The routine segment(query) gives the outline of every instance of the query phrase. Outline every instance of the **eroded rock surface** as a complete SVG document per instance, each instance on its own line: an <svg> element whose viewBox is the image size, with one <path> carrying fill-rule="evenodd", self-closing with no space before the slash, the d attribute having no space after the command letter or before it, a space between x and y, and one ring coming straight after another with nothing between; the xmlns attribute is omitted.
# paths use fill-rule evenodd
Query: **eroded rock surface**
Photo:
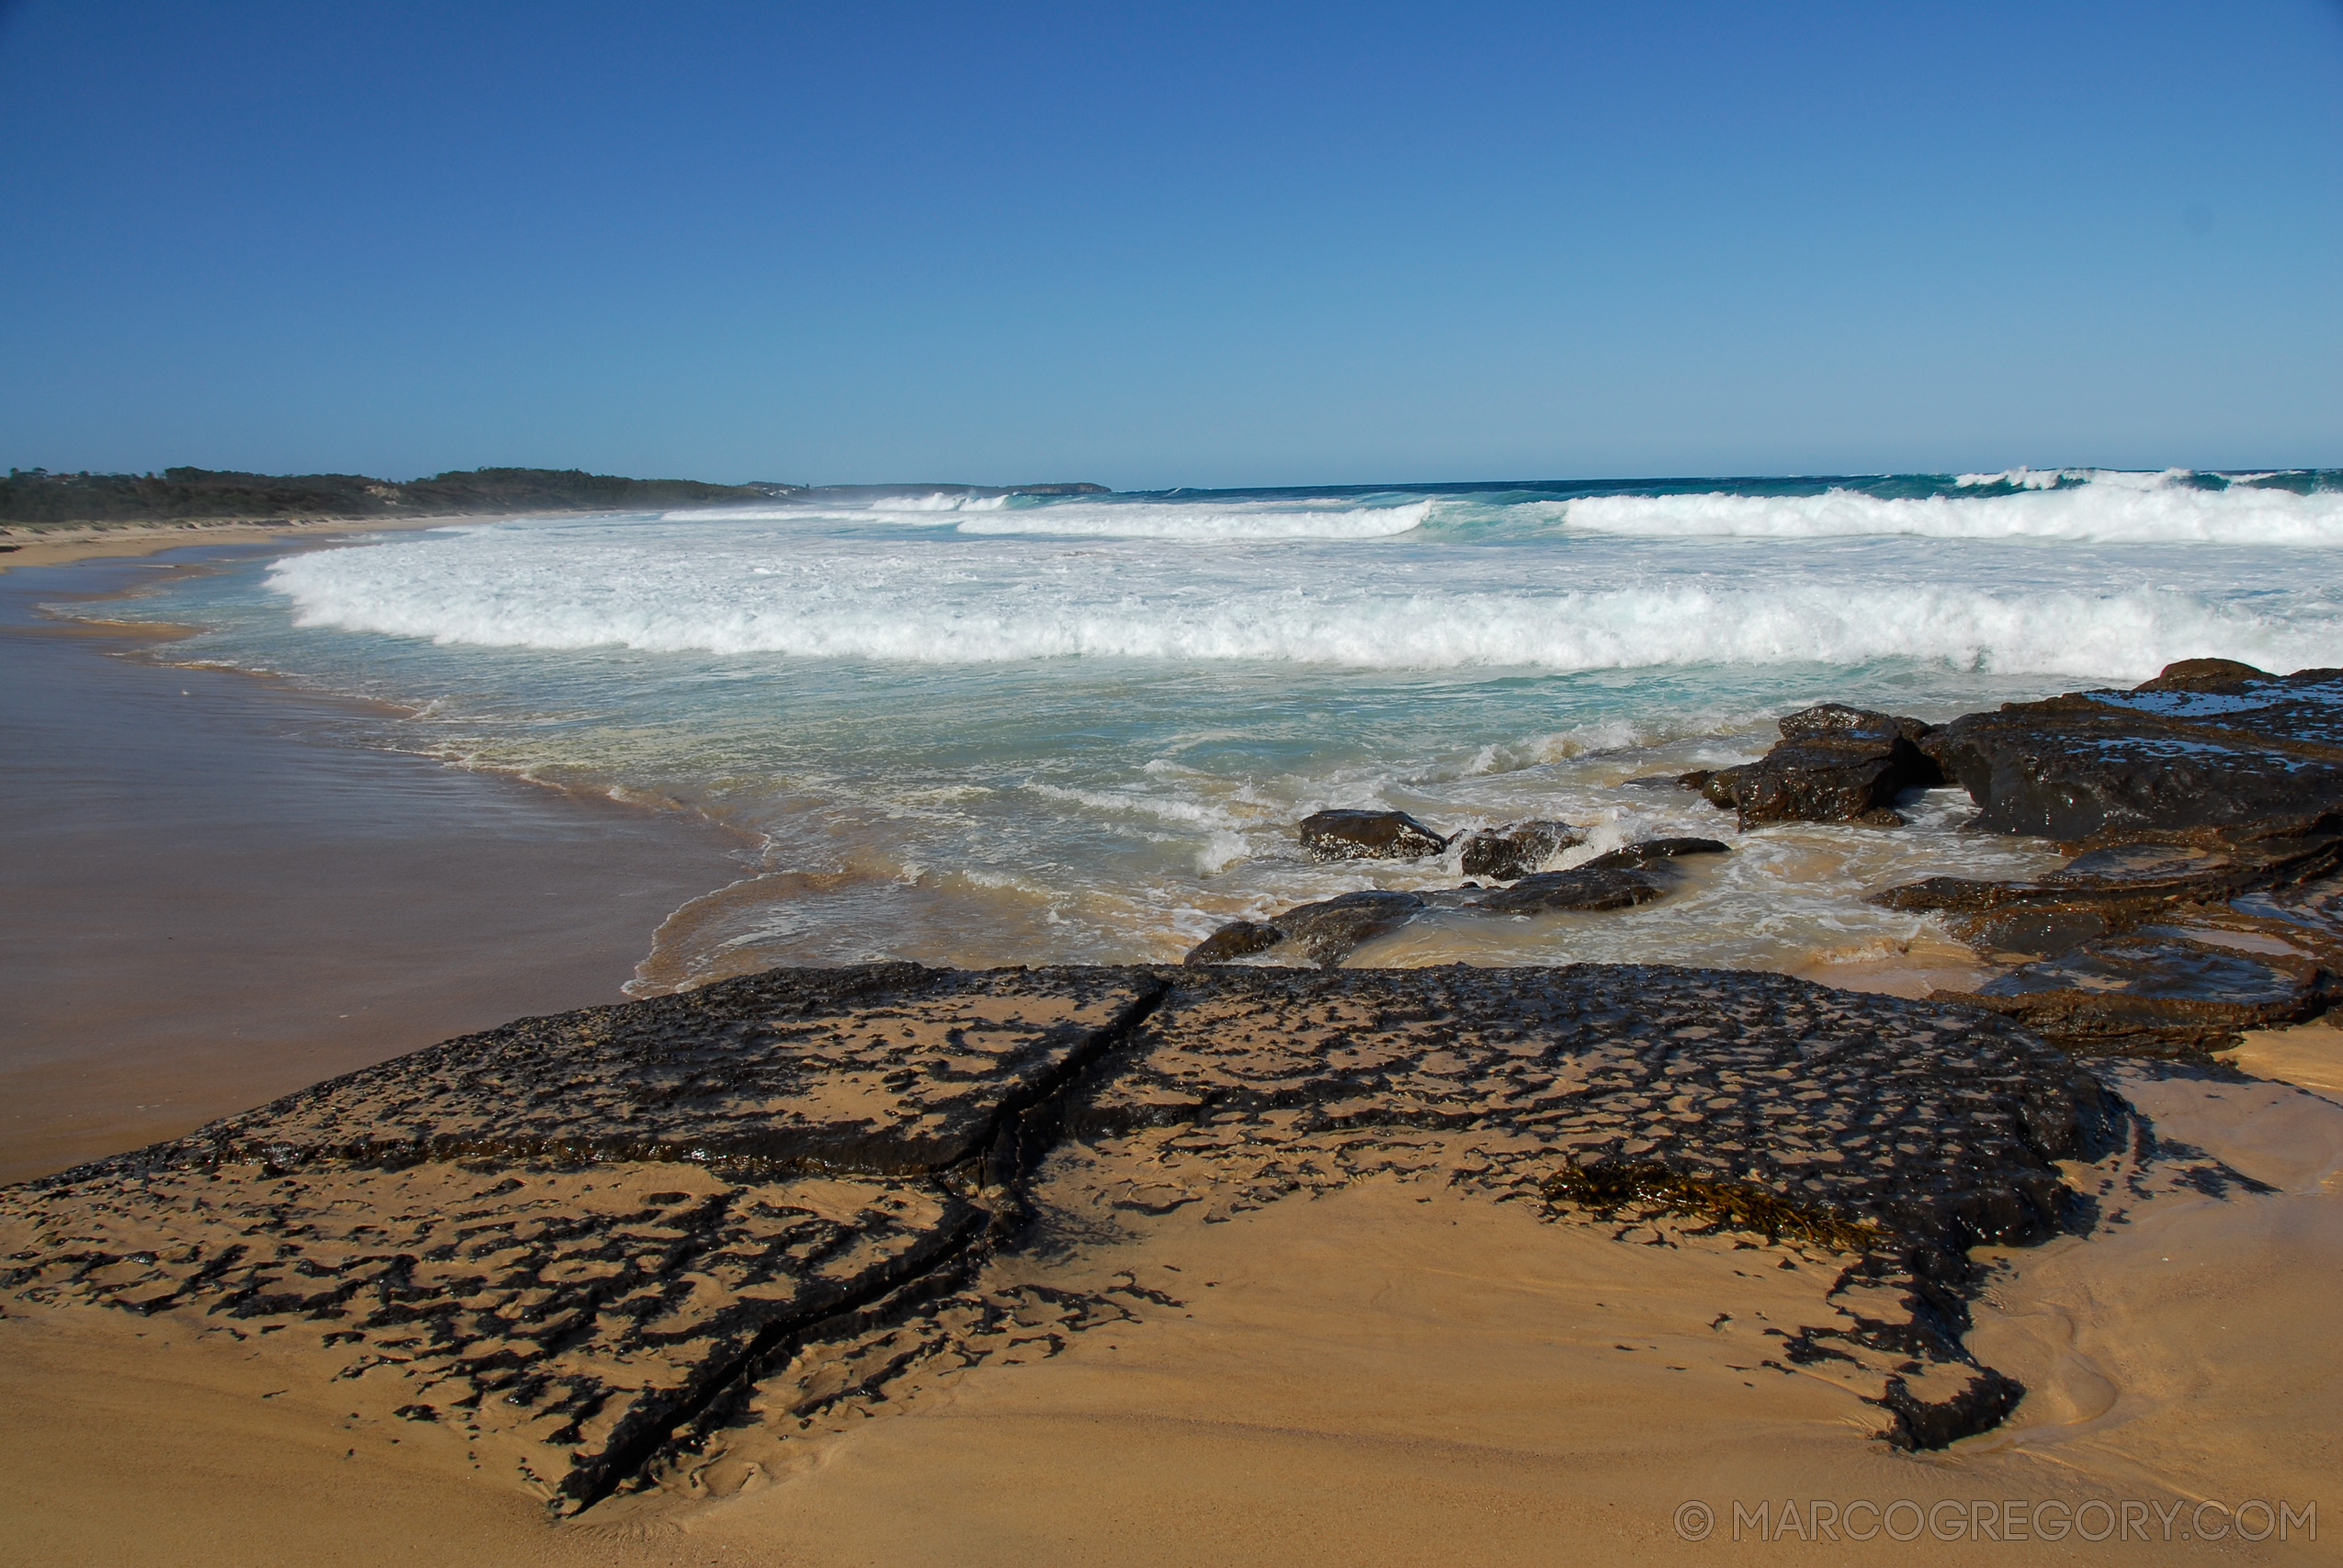
<svg viewBox="0 0 2343 1568"><path fill-rule="evenodd" d="M1314 859L1327 861L1352 859L1414 859L1443 853L1450 839L1403 812L1330 809L1304 818L1297 829L1303 850Z"/></svg>
<svg viewBox="0 0 2343 1568"><path fill-rule="evenodd" d="M2125 1112L2063 1055L1998 1016L1828 989L1776 976L1648 967L1384 971L1124 969L954 972L891 964L755 976L682 996L525 1021L390 1062L161 1145L0 1193L0 1286L9 1313L108 1306L328 1359L356 1410L452 1425L568 1510L665 1473L740 1421L788 1420L931 1371L1161 1308L1168 1296L1112 1274L1113 1234L1052 1229L1078 1210L1136 1227L1195 1206L1210 1219L1378 1175L1537 1201L1559 1169L1662 1164L1687 1182L1767 1195L1878 1242L1838 1261L1845 1321L1802 1330L1786 1354L1861 1362L1896 1441L1935 1443L1998 1418L2015 1391L1960 1349L1969 1245L2038 1239L2073 1216L2055 1163L2120 1142ZM1061 1282L1048 1258L1080 1250Z"/></svg>
<svg viewBox="0 0 2343 1568"><path fill-rule="evenodd" d="M783 971L696 992L511 1024L332 1080L127 1159L252 1161L286 1165L327 1156L379 1163L420 1158L688 1159L765 1171L927 1172L966 1162L997 1133L1001 1116L1042 1093L1157 991L1133 970L1074 968L974 974L894 964L842 969Z"/></svg>

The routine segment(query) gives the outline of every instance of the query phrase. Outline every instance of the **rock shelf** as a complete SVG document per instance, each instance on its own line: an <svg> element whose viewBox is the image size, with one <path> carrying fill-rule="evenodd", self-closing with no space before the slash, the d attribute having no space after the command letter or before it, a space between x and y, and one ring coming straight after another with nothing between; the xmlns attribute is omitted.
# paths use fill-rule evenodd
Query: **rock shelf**
<svg viewBox="0 0 2343 1568"><path fill-rule="evenodd" d="M1676 780L1737 815L1744 830L1786 820L1894 825L1897 792L1957 784L1978 807L1970 829L2060 840L2071 863L2033 883L1986 883L1940 875L1880 891L1873 901L1893 908L1941 915L1950 932L2009 970L1973 992L1936 994L2017 1018L2070 1050L2153 1055L2213 1051L2237 1043L2242 1030L2303 1021L2333 1003L2343 961L2343 670L2315 669L2281 677L2226 660L2190 660L2129 691L2093 690L1964 716L1941 726L1827 703L1781 719L1782 740L1760 761Z"/></svg>
<svg viewBox="0 0 2343 1568"><path fill-rule="evenodd" d="M753 976L680 996L528 1021L413 1054L155 1146L0 1193L0 1288L10 1314L100 1304L326 1357L358 1409L450 1426L509 1461L561 1512L659 1480L742 1423L801 1423L830 1404L1177 1303L1106 1270L1118 1236L1183 1213L1215 1221L1373 1178L1432 1182L1500 1201L1548 1201L1558 1172L1665 1169L1814 1217L1876 1244L1816 1258L1839 1271L1839 1321L1785 1334L1782 1356L1837 1364L1865 1379L1891 1441L1929 1446L1993 1424L2019 1392L1961 1349L1972 1245L2040 1240L2088 1212L2056 1165L2122 1145L2129 1112L2060 1052L1992 1013L1834 991L1779 976L1644 966L1412 971L1149 968L965 972L887 964Z"/></svg>
<svg viewBox="0 0 2343 1568"><path fill-rule="evenodd" d="M1981 883L1940 876L1883 891L1877 901L1893 908L1941 913L1954 934L2019 967L1960 998L2016 1017L2069 1049L2152 1055L2213 1050L2236 1043L2243 1030L2305 1021L2334 1002L2343 958L2343 670L2311 670L2282 678L2224 660L2190 660L2128 692L2093 691L1967 716L1927 733L1919 743L1977 803L1976 828L2063 838L2075 857L2063 870L2032 883Z"/></svg>

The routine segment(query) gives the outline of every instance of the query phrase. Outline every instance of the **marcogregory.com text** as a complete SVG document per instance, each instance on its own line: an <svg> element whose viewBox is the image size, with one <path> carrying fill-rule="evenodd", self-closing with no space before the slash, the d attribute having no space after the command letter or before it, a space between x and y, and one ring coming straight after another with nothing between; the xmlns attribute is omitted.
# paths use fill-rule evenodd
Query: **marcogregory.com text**
<svg viewBox="0 0 2343 1568"><path fill-rule="evenodd" d="M1685 1501L1674 1513L1675 1532L1685 1540L1851 1542L1937 1540L1989 1543L2065 1540L2162 1542L2317 1539L2317 1504L2249 1498L2234 1502L2160 1499L2019 1500L1849 1500Z"/></svg>

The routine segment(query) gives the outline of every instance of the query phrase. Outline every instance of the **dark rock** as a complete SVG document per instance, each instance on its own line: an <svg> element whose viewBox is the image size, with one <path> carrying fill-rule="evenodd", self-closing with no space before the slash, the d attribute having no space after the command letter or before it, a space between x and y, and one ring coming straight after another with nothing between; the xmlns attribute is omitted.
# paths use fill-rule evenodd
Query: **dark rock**
<svg viewBox="0 0 2343 1568"><path fill-rule="evenodd" d="M1907 789L1933 787L1944 782L1938 764L1917 743L1931 732L1918 720L1827 703L1783 717L1778 724L1783 739L1762 760L1731 768L1682 774L1680 784L1698 790L1715 805L1736 810L1742 828L1788 821L1846 822L1895 826L1904 819L1892 809L1896 799Z"/></svg>
<svg viewBox="0 0 2343 1568"><path fill-rule="evenodd" d="M1365 890L1296 908L1274 918L1271 923L1305 961L1331 968L1356 947L1405 923L1426 902L1421 896L1405 892Z"/></svg>
<svg viewBox="0 0 2343 1568"><path fill-rule="evenodd" d="M1301 846L1314 860L1328 861L1350 859L1411 859L1442 853L1449 840L1403 812L1330 809L1315 813L1298 824Z"/></svg>
<svg viewBox="0 0 2343 1568"><path fill-rule="evenodd" d="M1676 837L1645 840L1594 857L1579 869L1604 869L1644 866L1681 857L1728 853L1731 847L1718 840L1692 837Z"/></svg>
<svg viewBox="0 0 2343 1568"><path fill-rule="evenodd" d="M1980 915L1955 927L1961 938L1987 954L2008 953L2036 957L2058 954L2087 942L2110 934L2115 928L2109 913L2100 909L2054 908L2020 908Z"/></svg>
<svg viewBox="0 0 2343 1568"><path fill-rule="evenodd" d="M2075 988L2157 996L2156 976L2126 958L2101 973L2096 957L2130 953L2121 940L2175 922L2224 931L2343 973L2343 837L2276 840L2220 851L2140 841L2092 852L2033 883L1992 883L1938 876L1885 890L1873 901L1893 908L1941 914L1950 931L1990 956L2020 955L2056 961L2031 966L2012 994ZM2248 1008L2244 1013L2203 1012L2203 1027L2177 1017L2161 1023L2135 1008L2028 1001L2019 1010L2053 1036L2102 1042L2136 1033L2144 1048L2162 1053L2168 1043L2222 1042L2262 1016L2253 969L2229 964L2225 953L2213 961L2183 963L2176 972L2183 995L2217 1003L2224 983L2245 987L2234 998ZM2064 954L2080 964L2073 987L2048 979L2066 974Z"/></svg>
<svg viewBox="0 0 2343 1568"><path fill-rule="evenodd" d="M1994 1428L2018 1405L2027 1392L2023 1384L1990 1368L1981 1369L1960 1392L1945 1401L1930 1404L1917 1399L1902 1378L1890 1378L1882 1395L1872 1401L1888 1410L1896 1420L1885 1436L1891 1447L1907 1450L1943 1449L1960 1438Z"/></svg>
<svg viewBox="0 0 2343 1568"><path fill-rule="evenodd" d="M1273 948L1285 940L1284 933L1273 925L1247 920L1239 920L1223 926L1189 952L1183 960L1184 964L1196 965L1226 963Z"/></svg>
<svg viewBox="0 0 2343 1568"><path fill-rule="evenodd" d="M2064 867L2041 878L2044 884L2083 886L2136 886L2197 881L2236 869L2239 863L2235 854L2198 845L2140 841L2110 846L2075 857Z"/></svg>
<svg viewBox="0 0 2343 1568"><path fill-rule="evenodd" d="M1989 954L2027 954L2039 960L1985 987L1975 1002L2021 1018L2072 1048L2156 1054L2221 1047L2244 1029L2305 1019L2325 1006L2331 991L2320 973L2343 974L2343 670L2306 670L2281 678L2230 660L2191 660L2170 665L2156 679L2128 691L2093 691L1964 716L1920 739L1978 806L1977 828L2059 838L2077 852L2067 865L2032 883L1986 883L1939 876L1885 890L1874 900L1891 908L1941 912L1951 931ZM2273 951L2241 953L2190 932L2230 932Z"/></svg>
<svg viewBox="0 0 2343 1568"><path fill-rule="evenodd" d="M2179 660L2165 667L2156 677L2133 688L2139 692L2169 691L2214 691L2232 689L2243 682L2277 679L2269 671L2235 660L2207 658Z"/></svg>
<svg viewBox="0 0 2343 1568"><path fill-rule="evenodd" d="M1922 747L1976 803L1980 829L2046 837L2090 847L2145 838L2225 842L2343 829L2343 671L2312 670L2283 677L2229 673L2222 661L2190 661L2137 689L2077 694L1962 717L1923 738Z"/></svg>
<svg viewBox="0 0 2343 1568"><path fill-rule="evenodd" d="M1427 901L1443 908L1510 915L1523 915L1566 911L1601 911L1636 907L1652 901L1673 890L1679 875L1671 863L1680 856L1729 852L1726 846L1714 840L1672 838L1647 840L1609 852L1568 870L1534 874L1499 889L1457 889L1426 895Z"/></svg>
<svg viewBox="0 0 2343 1568"><path fill-rule="evenodd" d="M1583 842L1586 835L1579 829L1558 820L1534 819L1494 829L1476 830L1464 837L1461 852L1462 874L1509 882L1527 874L1559 851Z"/></svg>
<svg viewBox="0 0 2343 1568"><path fill-rule="evenodd" d="M1266 922L1237 921L1220 929L1184 955L1185 965L1215 964L1289 944L1301 961L1330 969L1357 946L1400 925L1427 903L1423 896L1397 891L1364 890L1294 908Z"/></svg>
<svg viewBox="0 0 2343 1568"><path fill-rule="evenodd" d="M1589 866L1530 874L1502 888L1460 889L1432 896L1441 908L1508 915L1526 915L1570 910L1599 911L1631 908L1656 900L1670 890L1669 880L1639 868Z"/></svg>
<svg viewBox="0 0 2343 1568"><path fill-rule="evenodd" d="M1285 947L1302 963L1332 969L1364 942L1398 928L1423 909L1518 916L1570 910L1601 911L1631 908L1655 900L1673 889L1678 875L1671 863L1678 856L1727 852L1727 846L1711 840L1679 838L1648 840L1613 852L1570 870L1531 874L1498 888L1473 884L1421 893L1373 890L1351 893L1289 909L1266 922L1236 921L1216 931L1184 956L1185 965L1215 964Z"/></svg>

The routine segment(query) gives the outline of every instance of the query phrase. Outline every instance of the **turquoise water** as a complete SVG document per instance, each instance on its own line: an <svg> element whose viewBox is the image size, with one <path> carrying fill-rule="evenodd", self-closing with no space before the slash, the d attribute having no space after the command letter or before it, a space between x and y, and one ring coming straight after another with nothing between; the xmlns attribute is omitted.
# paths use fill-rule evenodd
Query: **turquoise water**
<svg viewBox="0 0 2343 1568"><path fill-rule="evenodd" d="M1730 819L1685 792L1628 782L1760 752L1779 713L1828 698L1940 718L1996 702L2146 676L2172 659L2214 654L2281 669L2343 662L2343 494L2331 476L2015 474L1998 477L1217 492L1043 499L943 491L809 495L752 511L483 523L289 557L171 588L152 613L207 628L177 652L389 703L377 742L727 821L763 844L755 874L677 913L638 981L648 991L767 964L902 957L970 964L1172 959L1223 920L1357 887L1450 885L1454 864L1318 867L1297 858L1292 823L1321 806L1398 806L1443 829L1557 816L1593 830L1561 863L1655 831L1732 836ZM1862 905L1867 889L1927 869L2019 874L2051 863L2046 847L1960 834L1960 797L1938 795L1901 830L1796 828L1755 834L1679 897L1628 914L1411 928L1355 963L1656 958L1795 968L1890 955L1930 937L1923 923Z"/></svg>

